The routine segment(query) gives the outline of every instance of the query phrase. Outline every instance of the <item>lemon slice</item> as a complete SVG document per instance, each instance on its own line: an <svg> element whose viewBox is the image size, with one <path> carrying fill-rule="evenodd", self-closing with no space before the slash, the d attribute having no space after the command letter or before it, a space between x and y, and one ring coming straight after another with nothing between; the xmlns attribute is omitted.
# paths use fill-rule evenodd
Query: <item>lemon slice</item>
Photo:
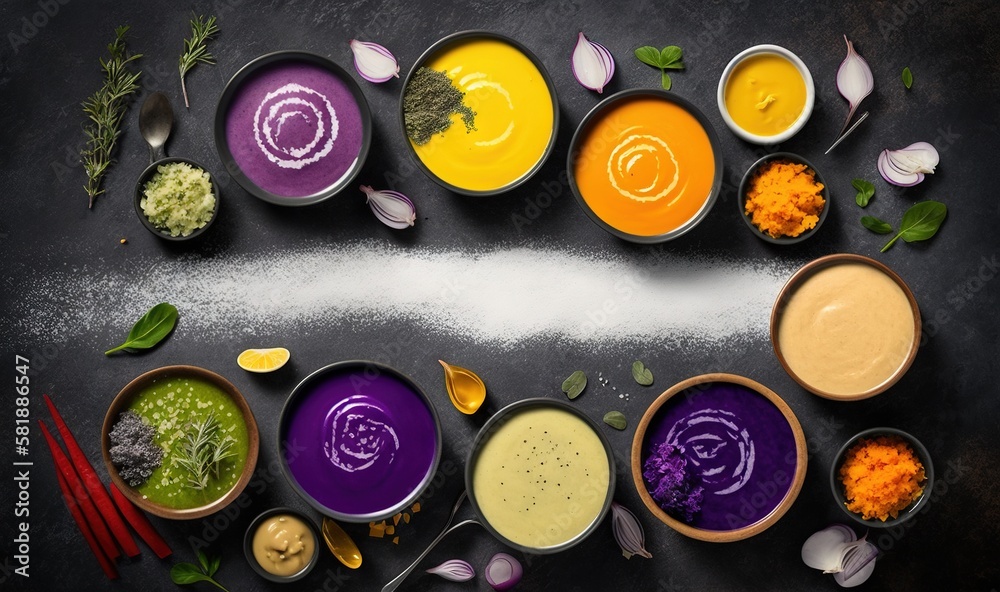
<svg viewBox="0 0 1000 592"><path fill-rule="evenodd" d="M242 369L250 372L265 373L277 370L286 364L290 358L290 353L286 348L277 348L253 349L244 350L238 357L237 362Z"/></svg>

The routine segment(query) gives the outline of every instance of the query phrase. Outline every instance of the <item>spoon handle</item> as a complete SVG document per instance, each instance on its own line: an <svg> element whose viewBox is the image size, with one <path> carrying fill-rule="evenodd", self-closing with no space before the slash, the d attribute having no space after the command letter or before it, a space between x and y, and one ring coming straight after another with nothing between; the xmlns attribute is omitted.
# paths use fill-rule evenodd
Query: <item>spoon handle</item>
<svg viewBox="0 0 1000 592"><path fill-rule="evenodd" d="M164 146L160 145L155 147L149 145L150 157L150 164L162 159L166 158L166 154Z"/></svg>
<svg viewBox="0 0 1000 592"><path fill-rule="evenodd" d="M472 524L481 525L476 519L467 519L456 524L446 529L439 534L417 558L412 564L382 588L382 592L393 592L417 566L446 535L461 527Z"/></svg>

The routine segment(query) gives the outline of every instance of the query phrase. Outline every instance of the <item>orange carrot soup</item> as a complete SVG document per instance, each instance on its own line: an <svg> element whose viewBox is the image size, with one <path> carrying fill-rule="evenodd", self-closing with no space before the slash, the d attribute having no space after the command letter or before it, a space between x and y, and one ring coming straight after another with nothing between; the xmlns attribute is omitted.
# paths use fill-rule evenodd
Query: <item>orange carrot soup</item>
<svg viewBox="0 0 1000 592"><path fill-rule="evenodd" d="M696 216L709 200L716 172L714 152L708 134L700 122L684 107L661 98L637 97L611 106L591 123L580 145L580 152L574 167L574 175L579 192L590 209L605 223L622 232L637 236L659 236L679 228Z"/></svg>

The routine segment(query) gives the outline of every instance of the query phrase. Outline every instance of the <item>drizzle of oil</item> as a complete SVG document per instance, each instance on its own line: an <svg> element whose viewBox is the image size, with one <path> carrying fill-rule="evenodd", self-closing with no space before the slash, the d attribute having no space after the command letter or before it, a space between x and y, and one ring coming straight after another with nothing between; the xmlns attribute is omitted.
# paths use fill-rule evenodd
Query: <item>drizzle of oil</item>
<svg viewBox="0 0 1000 592"><path fill-rule="evenodd" d="M486 396L486 388L481 378L470 370L458 366L450 365L439 359L444 371L446 389L453 405L461 412L468 415L474 414L481 406Z"/></svg>
<svg viewBox="0 0 1000 592"><path fill-rule="evenodd" d="M362 563L362 557L359 549L353 540L336 522L324 516L322 524L322 531L324 539L331 552L342 564L351 569L357 569Z"/></svg>

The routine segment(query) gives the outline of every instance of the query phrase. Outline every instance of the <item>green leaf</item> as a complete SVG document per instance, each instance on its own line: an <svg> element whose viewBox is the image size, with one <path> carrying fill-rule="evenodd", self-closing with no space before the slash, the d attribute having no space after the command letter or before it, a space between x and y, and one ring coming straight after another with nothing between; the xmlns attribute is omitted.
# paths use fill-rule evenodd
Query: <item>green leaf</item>
<svg viewBox="0 0 1000 592"><path fill-rule="evenodd" d="M900 227L900 232L882 248L880 252L885 252L900 238L907 242L915 242L929 239L935 235L947 214L947 208L943 203L930 200L917 203L910 207L904 214Z"/></svg>
<svg viewBox="0 0 1000 592"><path fill-rule="evenodd" d="M644 46L635 50L634 54L640 61L653 67L662 68L660 61L660 51L651 46Z"/></svg>
<svg viewBox="0 0 1000 592"><path fill-rule="evenodd" d="M670 77L665 71L661 71L661 86L666 90L671 90L672 82Z"/></svg>
<svg viewBox="0 0 1000 592"><path fill-rule="evenodd" d="M171 578L174 583L179 585L188 584L204 581L211 581L211 578L203 573L196 565L189 563L177 563L171 569Z"/></svg>
<svg viewBox="0 0 1000 592"><path fill-rule="evenodd" d="M644 366L643 362L636 360L632 366L632 373L633 377L637 383L643 386L648 386L653 384L653 376L651 371Z"/></svg>
<svg viewBox="0 0 1000 592"><path fill-rule="evenodd" d="M566 379L562 382L562 391L572 400L579 396L585 388L587 384L587 378L584 372L579 370L574 372Z"/></svg>
<svg viewBox="0 0 1000 592"><path fill-rule="evenodd" d="M861 207L866 207L875 193L875 186L871 183L863 179L855 178L852 182L852 186L857 190L856 201L857 205Z"/></svg>
<svg viewBox="0 0 1000 592"><path fill-rule="evenodd" d="M913 82L913 78L912 73L908 67L903 67L901 78L905 88L910 89Z"/></svg>
<svg viewBox="0 0 1000 592"><path fill-rule="evenodd" d="M173 330L178 318L178 311L173 305L166 303L160 303L151 308L148 312L135 323L124 343L105 352L106 355L122 350L148 349L154 346L167 336Z"/></svg>
<svg viewBox="0 0 1000 592"><path fill-rule="evenodd" d="M685 69L685 64L681 61L677 61L664 66L665 69L672 69L681 70Z"/></svg>
<svg viewBox="0 0 1000 592"><path fill-rule="evenodd" d="M624 430L627 426L627 421L624 415L618 411L610 411L604 415L603 420L605 423L617 430Z"/></svg>
<svg viewBox="0 0 1000 592"><path fill-rule="evenodd" d="M679 62L682 58L682 51L680 47L671 45L663 48L659 53L659 67L665 68L674 63Z"/></svg>
<svg viewBox="0 0 1000 592"><path fill-rule="evenodd" d="M869 230L878 234L887 234L892 232L892 228L890 224L871 216L863 216L861 220L862 225Z"/></svg>
<svg viewBox="0 0 1000 592"><path fill-rule="evenodd" d="M209 569L207 573L210 577L214 575L218 570L220 566L221 562L221 556L217 556L211 560Z"/></svg>
<svg viewBox="0 0 1000 592"><path fill-rule="evenodd" d="M202 572L209 576L213 575L209 571L209 562L207 557L203 551L197 551L197 556Z"/></svg>

